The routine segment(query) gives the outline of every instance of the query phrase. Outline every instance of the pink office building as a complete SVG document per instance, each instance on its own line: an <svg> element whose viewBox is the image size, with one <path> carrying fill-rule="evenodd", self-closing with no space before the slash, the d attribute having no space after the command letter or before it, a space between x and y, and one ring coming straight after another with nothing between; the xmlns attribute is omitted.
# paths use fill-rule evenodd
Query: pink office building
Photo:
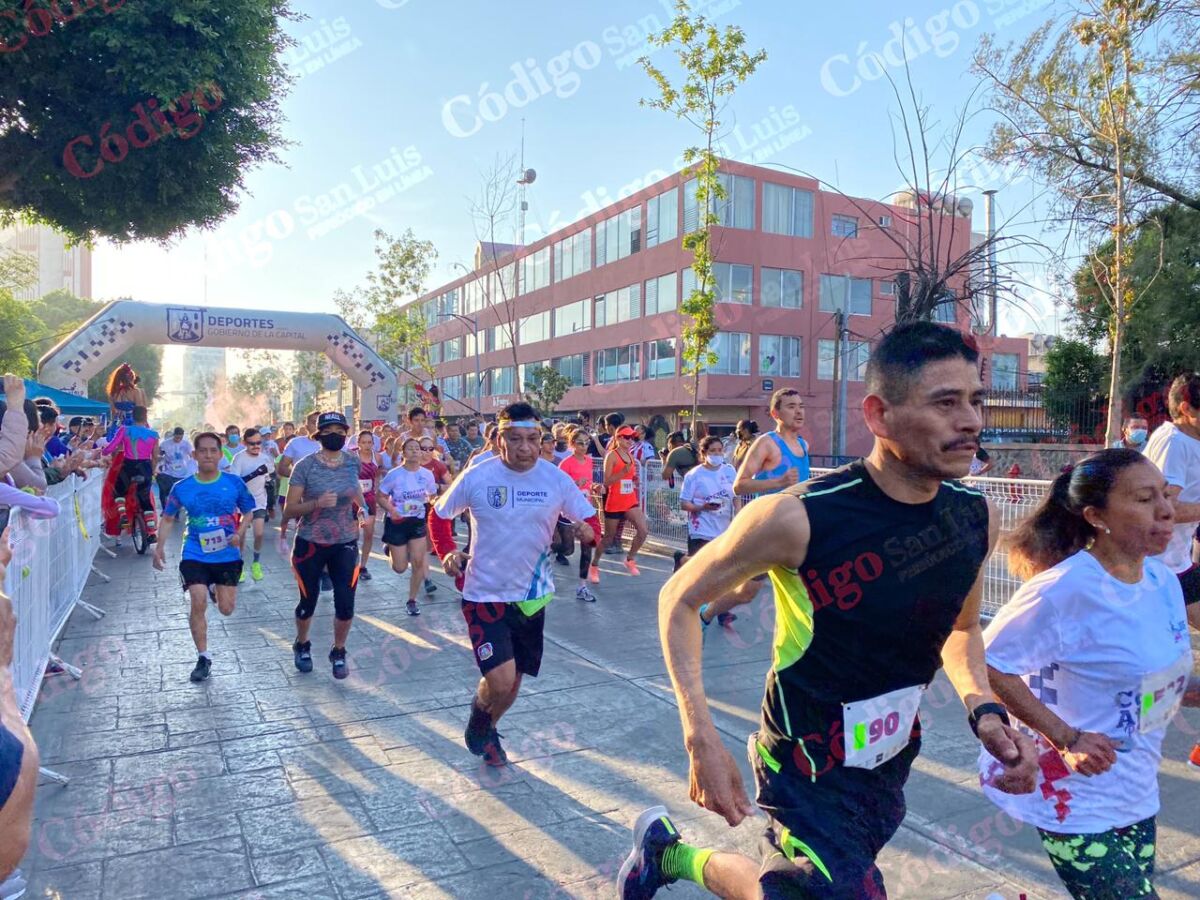
<svg viewBox="0 0 1200 900"><path fill-rule="evenodd" d="M692 289L691 255L680 240L699 221L693 186L679 172L526 247L482 247L475 272L420 297L427 322L445 415L456 416L477 407L489 415L510 401L525 370L549 364L575 383L560 405L560 411L621 412L630 420L675 427L692 403L692 375L683 375L680 302ZM905 267L900 252L884 231L915 233L912 209L873 201L855 201L821 189L814 180L724 160L721 174L727 196L719 202L713 240L719 333L711 346L719 360L699 376L701 420L711 427L728 427L745 417L769 428L768 401L773 389L793 386L805 396L807 411L806 435L815 454L831 452L836 310L845 309L849 327L847 453L865 452L870 440L861 423L862 375L873 342L895 319L894 275ZM1026 370L1027 348L1023 339L981 339L986 374L997 386L1016 387L1017 373ZM950 209L935 214L956 255L968 247L971 220ZM949 304L942 319L968 326L961 304ZM516 333L516 367L509 335Z"/></svg>

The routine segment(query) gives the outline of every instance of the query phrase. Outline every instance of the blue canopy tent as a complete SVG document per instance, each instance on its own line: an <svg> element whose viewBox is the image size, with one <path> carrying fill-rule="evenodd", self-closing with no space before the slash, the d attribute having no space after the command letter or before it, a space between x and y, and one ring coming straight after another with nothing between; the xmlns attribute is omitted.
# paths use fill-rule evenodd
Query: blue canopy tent
<svg viewBox="0 0 1200 900"><path fill-rule="evenodd" d="M110 415L110 408L107 403L88 399L68 392L45 385L31 379L24 379L26 387L26 396L31 399L45 397L51 400L64 416L88 416L100 420L106 420Z"/></svg>

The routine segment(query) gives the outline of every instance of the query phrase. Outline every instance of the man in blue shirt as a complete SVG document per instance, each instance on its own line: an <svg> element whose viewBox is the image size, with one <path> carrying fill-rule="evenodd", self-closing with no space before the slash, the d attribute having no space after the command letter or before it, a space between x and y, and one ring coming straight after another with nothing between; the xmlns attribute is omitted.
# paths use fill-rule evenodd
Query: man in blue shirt
<svg viewBox="0 0 1200 900"><path fill-rule="evenodd" d="M190 596L189 626L198 654L198 661L190 676L192 682L202 682L209 676L212 658L207 646L207 603L211 594L221 614L227 617L234 612L236 592L242 569L241 547L256 503L242 478L218 471L223 449L220 436L209 431L195 436L193 453L199 471L175 484L166 500L162 518L160 540L156 547L152 565L161 572L164 568L164 552L171 527L182 511L186 511L187 532L179 568L183 588Z"/></svg>

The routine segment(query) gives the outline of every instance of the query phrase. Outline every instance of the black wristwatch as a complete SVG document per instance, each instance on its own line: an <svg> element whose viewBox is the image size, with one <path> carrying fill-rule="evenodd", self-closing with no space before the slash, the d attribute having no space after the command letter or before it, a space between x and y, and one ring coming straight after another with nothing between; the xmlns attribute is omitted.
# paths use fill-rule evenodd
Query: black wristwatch
<svg viewBox="0 0 1200 900"><path fill-rule="evenodd" d="M995 702L985 702L976 707L968 716L968 722L973 732L978 739L978 722L981 717L988 714L995 714L1003 721L1005 725L1011 725L1010 719L1007 711L1005 707L999 703Z"/></svg>

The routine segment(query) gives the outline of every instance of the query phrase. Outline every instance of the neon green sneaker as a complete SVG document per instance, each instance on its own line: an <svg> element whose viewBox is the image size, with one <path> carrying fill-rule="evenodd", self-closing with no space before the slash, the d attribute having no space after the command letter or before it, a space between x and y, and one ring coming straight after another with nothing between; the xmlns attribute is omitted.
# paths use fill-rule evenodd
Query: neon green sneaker
<svg viewBox="0 0 1200 900"><path fill-rule="evenodd" d="M246 580L247 573L245 567L243 567L238 580L239 584L244 583Z"/></svg>
<svg viewBox="0 0 1200 900"><path fill-rule="evenodd" d="M251 568L252 579L257 582L263 580L264 575L261 563L258 561L253 561Z"/></svg>

